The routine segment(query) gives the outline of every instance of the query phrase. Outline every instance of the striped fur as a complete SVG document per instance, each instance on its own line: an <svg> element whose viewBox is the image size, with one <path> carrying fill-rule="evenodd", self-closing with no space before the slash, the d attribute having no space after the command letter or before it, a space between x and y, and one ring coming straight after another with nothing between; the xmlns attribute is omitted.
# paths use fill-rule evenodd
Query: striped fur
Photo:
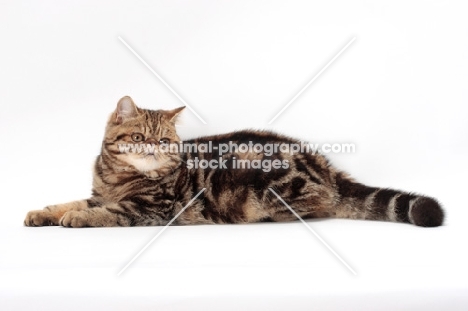
<svg viewBox="0 0 468 311"><path fill-rule="evenodd" d="M404 222L426 227L441 226L444 215L438 202L432 198L395 190L365 186L355 181L345 173L334 168L323 155L307 153L294 154L277 152L269 156L265 153L237 152L222 155L222 159L270 159L287 160L290 165L286 168L273 169L268 172L258 169L233 169L229 161L226 169L201 169L189 168L185 163L196 158L219 159L220 155L216 149L211 153L190 152L184 153L120 153L118 145L136 141L152 144L175 143L180 141L175 129L175 120L183 108L167 111L159 110L155 111L138 108L129 97L124 97L119 102L107 125L101 152L95 161L92 197L86 200L50 206L42 210L29 212L24 222L25 226L61 225L67 227L144 226L165 225L203 188L207 189L173 223L179 225L204 224L245 223L272 221L294 221L296 217L267 188L273 188L302 218L314 218L329 217ZM187 143L226 143L230 141L238 143L300 143L295 139L265 131L241 131L227 134L195 139Z"/></svg>

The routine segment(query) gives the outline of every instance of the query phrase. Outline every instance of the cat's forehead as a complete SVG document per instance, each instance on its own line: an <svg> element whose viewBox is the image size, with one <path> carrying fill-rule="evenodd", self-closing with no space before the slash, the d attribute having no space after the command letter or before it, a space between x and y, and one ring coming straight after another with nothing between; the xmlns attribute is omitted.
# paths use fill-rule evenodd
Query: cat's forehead
<svg viewBox="0 0 468 311"><path fill-rule="evenodd" d="M140 121L146 124L154 126L158 125L167 125L168 121L165 115L163 110L150 110L142 109L141 112L140 118L138 118Z"/></svg>
<svg viewBox="0 0 468 311"><path fill-rule="evenodd" d="M170 122L167 119L164 113L164 111L160 110L142 110L142 113L138 119L138 123L133 125L140 128L148 133L155 134L159 133L160 134L168 132L171 132L172 127Z"/></svg>
<svg viewBox="0 0 468 311"><path fill-rule="evenodd" d="M143 116L145 120L155 122L160 122L163 116L163 114L161 110L154 110L144 109L140 109L140 115L142 118Z"/></svg>

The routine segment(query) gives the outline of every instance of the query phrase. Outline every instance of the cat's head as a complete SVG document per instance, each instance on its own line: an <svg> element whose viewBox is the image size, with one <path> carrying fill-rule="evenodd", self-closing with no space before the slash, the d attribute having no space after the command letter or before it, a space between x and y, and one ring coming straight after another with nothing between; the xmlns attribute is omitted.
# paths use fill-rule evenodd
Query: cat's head
<svg viewBox="0 0 468 311"><path fill-rule="evenodd" d="M137 107L129 96L125 96L119 100L116 109L109 118L106 129L102 153L106 155L113 160L114 165L126 170L133 169L151 176L162 176L168 173L174 168L180 165L180 156L176 148L170 148L178 145L180 139L176 132L175 123L178 116L185 107L182 107L171 110L148 110Z"/></svg>

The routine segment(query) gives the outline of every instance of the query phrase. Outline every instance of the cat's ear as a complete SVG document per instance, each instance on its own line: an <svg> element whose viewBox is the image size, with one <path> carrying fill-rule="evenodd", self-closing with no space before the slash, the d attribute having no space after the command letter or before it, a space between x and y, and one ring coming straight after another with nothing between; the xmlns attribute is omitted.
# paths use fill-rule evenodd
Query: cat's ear
<svg viewBox="0 0 468 311"><path fill-rule="evenodd" d="M124 121L130 118L136 117L138 114L138 109L136 105L134 103L131 97L127 96L123 96L119 101L117 105L117 107L114 113L114 122L121 124Z"/></svg>
<svg viewBox="0 0 468 311"><path fill-rule="evenodd" d="M165 114L168 118L170 122L175 123L177 119L180 114L185 108L185 106L184 106L171 110L165 111Z"/></svg>

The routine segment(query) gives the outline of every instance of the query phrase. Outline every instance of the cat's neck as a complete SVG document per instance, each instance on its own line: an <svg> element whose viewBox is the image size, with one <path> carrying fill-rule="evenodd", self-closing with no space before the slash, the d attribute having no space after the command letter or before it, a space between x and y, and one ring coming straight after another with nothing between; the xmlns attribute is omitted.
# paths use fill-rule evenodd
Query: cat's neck
<svg viewBox="0 0 468 311"><path fill-rule="evenodd" d="M120 163L114 161L108 156L102 153L98 158L96 162L96 169L105 180L111 183L119 183L119 181L123 179L134 178L138 178L162 181L167 180L174 180L174 174L173 176L174 169L169 167L156 169L147 171L141 171L134 167L135 166L125 164L124 162Z"/></svg>

